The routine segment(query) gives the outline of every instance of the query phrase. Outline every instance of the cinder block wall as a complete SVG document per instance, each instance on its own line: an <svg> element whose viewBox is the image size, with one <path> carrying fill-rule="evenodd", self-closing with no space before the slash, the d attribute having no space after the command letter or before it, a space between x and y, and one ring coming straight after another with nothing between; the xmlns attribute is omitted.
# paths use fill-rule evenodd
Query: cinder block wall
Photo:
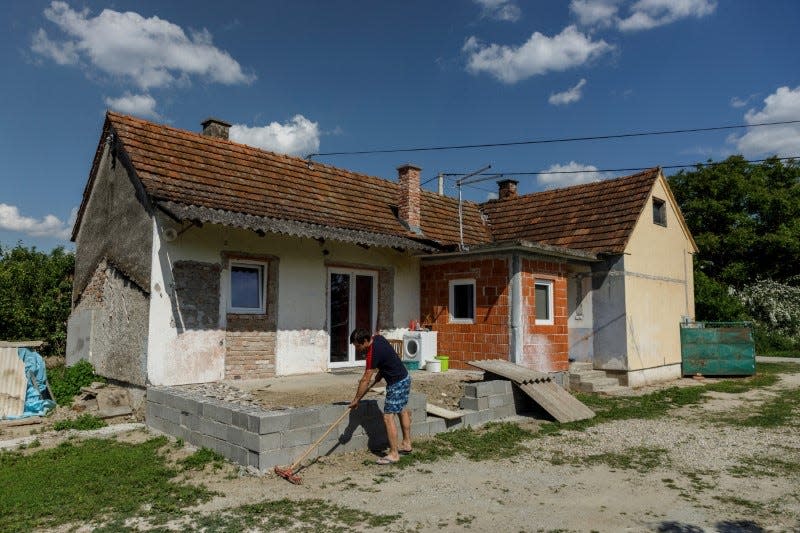
<svg viewBox="0 0 800 533"><path fill-rule="evenodd" d="M273 411L221 401L175 387L152 387L147 389L146 423L151 428L182 439L189 444L214 450L233 462L245 466L251 466L263 471L277 465L289 465L310 447L348 407L344 403ZM426 415L426 395L412 393L409 402L412 418L412 434L416 439L459 428L477 425L516 414L510 381L499 380L466 385L462 407L465 411L460 419L450 421ZM309 454L307 460L329 454L363 450L382 450L388 443L382 420L383 398L365 400Z"/></svg>

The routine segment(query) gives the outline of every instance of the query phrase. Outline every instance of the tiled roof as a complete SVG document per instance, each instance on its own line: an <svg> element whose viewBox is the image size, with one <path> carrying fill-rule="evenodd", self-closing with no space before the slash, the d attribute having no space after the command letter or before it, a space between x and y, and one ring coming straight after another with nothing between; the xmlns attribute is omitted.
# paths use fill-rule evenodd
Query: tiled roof
<svg viewBox="0 0 800 533"><path fill-rule="evenodd" d="M83 203L87 201L106 134L114 133L149 196L186 216L192 214L209 222L300 235L319 230L341 240L430 250L432 244L451 249L460 242L458 200L421 190L421 236L408 230L396 217L400 189L397 182L284 155L115 113L109 111ZM544 249L576 250L590 254L622 252L659 173L657 167L631 176L478 204L466 200L463 205L463 241L469 246L527 242L540 244ZM82 205L75 231L82 217Z"/></svg>
<svg viewBox="0 0 800 533"><path fill-rule="evenodd" d="M493 237L497 241L526 240L550 245L596 253L623 253L629 237L660 172L657 167L629 176L559 189L549 190L503 200L493 200L480 205L489 220Z"/></svg>
<svg viewBox="0 0 800 533"><path fill-rule="evenodd" d="M401 225L396 215L399 192L396 182L350 171L298 158L266 151L233 142L170 127L108 111L107 118L133 165L146 191L154 198L189 205L275 219L409 238L421 238ZM422 191L421 220L422 238L445 244L456 244L459 239L457 200ZM467 201L464 207L464 238L467 243L485 242L490 236L476 204Z"/></svg>

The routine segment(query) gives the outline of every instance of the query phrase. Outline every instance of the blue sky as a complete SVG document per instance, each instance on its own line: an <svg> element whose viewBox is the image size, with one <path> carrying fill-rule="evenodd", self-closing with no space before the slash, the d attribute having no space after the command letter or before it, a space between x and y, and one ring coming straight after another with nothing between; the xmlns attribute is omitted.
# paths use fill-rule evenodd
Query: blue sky
<svg viewBox="0 0 800 533"><path fill-rule="evenodd" d="M0 95L0 246L22 243L47 250L60 245L72 248L68 238L108 108L197 132L201 121L211 115L235 124L230 135L241 142L305 157L307 153L490 143L743 124L800 119L800 3L795 0L540 0L455 0L388 2L354 1L229 2L187 1L5 1L0 34ZM423 167L423 181L444 173L469 172L488 165L497 173L634 168L722 159L737 152L752 158L800 155L800 127L796 125L613 140L462 150L318 157L322 162L394 180L397 166L409 161ZM612 173L519 176L521 193L611 177ZM464 189L465 198L482 202L497 190L493 179ZM446 194L458 194L449 179Z"/></svg>

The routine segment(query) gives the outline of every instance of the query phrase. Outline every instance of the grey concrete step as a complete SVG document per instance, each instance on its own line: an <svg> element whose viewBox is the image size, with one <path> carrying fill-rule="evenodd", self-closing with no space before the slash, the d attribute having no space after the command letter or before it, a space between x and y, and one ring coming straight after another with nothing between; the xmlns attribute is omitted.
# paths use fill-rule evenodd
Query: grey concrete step
<svg viewBox="0 0 800 533"><path fill-rule="evenodd" d="M573 362L569 364L569 373L576 373L584 371L593 370L593 362Z"/></svg>
<svg viewBox="0 0 800 533"><path fill-rule="evenodd" d="M603 392L610 389L620 387L618 380L614 378L601 378L603 379L598 379L588 382L582 382L578 384L578 390L585 392Z"/></svg>
<svg viewBox="0 0 800 533"><path fill-rule="evenodd" d="M582 371L577 373L570 372L569 376L571 384L573 381L582 382L591 381L595 379L600 379L608 377L604 371L600 370L590 370L586 371Z"/></svg>

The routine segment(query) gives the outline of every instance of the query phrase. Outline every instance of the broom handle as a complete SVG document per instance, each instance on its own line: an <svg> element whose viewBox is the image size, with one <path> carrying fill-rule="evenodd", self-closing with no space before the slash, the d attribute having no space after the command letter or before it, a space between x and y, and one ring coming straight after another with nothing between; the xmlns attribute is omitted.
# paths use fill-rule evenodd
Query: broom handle
<svg viewBox="0 0 800 533"><path fill-rule="evenodd" d="M351 409L348 407L341 415L325 432L325 433L306 450L290 467L292 471L305 459L312 450L318 446L333 429L337 427L340 422L350 413Z"/></svg>

